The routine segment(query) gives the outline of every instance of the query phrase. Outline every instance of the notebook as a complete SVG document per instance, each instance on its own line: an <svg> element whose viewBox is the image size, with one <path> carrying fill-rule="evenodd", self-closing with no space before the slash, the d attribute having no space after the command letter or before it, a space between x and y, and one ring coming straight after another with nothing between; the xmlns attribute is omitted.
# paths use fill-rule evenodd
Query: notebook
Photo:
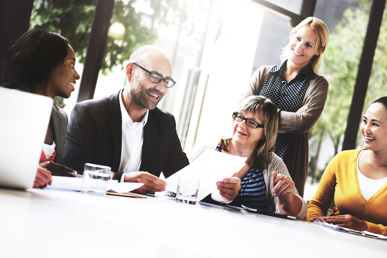
<svg viewBox="0 0 387 258"><path fill-rule="evenodd" d="M53 102L51 98L42 96L35 94L0 87L0 186L23 189L31 188L33 185L49 121Z"/></svg>

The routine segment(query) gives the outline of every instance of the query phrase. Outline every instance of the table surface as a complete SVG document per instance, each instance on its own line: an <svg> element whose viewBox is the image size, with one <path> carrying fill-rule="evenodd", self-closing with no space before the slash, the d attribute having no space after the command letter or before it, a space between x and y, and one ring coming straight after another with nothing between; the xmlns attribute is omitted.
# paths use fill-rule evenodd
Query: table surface
<svg viewBox="0 0 387 258"><path fill-rule="evenodd" d="M290 220L252 213L230 208L202 204L189 205L159 198L133 198L113 196L96 196L79 192L49 189L31 189L24 191L0 189L0 257L100 257L165 257L260 257L264 254L275 257L387 257L387 241L348 234L303 221Z"/></svg>

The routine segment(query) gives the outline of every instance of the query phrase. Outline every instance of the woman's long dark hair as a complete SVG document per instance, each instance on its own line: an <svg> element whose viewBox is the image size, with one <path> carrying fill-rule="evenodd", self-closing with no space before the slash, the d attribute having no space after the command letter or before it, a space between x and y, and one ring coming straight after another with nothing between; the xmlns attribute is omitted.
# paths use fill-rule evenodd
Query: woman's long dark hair
<svg viewBox="0 0 387 258"><path fill-rule="evenodd" d="M44 88L50 76L51 71L60 64L63 63L67 54L68 44L69 44L67 39L60 35L52 32L48 32L40 29L32 29L23 34L6 52L1 68L0 77L0 85L9 88L18 89L16 88L28 86L32 92L34 85L44 82Z"/></svg>

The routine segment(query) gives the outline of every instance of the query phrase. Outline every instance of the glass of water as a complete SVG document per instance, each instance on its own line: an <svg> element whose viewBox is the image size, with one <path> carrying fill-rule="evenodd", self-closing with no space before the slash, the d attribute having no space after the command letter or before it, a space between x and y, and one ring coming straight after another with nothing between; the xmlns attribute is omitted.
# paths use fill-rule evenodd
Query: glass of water
<svg viewBox="0 0 387 258"><path fill-rule="evenodd" d="M176 197L176 201L182 203L191 204L195 205L197 201L197 199L199 188L200 180L197 178L184 176L180 176L178 179L178 183Z"/></svg>
<svg viewBox="0 0 387 258"><path fill-rule="evenodd" d="M96 164L86 163L84 169L83 176L82 193L92 193L98 195L105 195L108 187L111 172L111 168L108 166L98 165Z"/></svg>

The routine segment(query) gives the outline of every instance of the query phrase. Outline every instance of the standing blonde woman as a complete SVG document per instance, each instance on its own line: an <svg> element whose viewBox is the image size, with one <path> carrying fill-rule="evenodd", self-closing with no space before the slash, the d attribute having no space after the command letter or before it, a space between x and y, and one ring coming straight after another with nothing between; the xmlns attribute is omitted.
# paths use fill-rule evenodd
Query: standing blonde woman
<svg viewBox="0 0 387 258"><path fill-rule="evenodd" d="M307 178L308 158L308 140L309 132L320 116L324 107L328 91L328 83L325 78L317 74L319 68L321 57L325 50L328 42L329 32L327 27L324 22L314 17L309 17L304 20L291 31L290 37L290 41L284 49L281 58L283 61L280 65L270 66L262 66L252 76L249 87L243 92L243 97L251 95L261 95L271 99L277 106L280 117L280 124L279 131L275 147L275 153L283 159L296 185L298 192L303 196L305 183Z"/></svg>

